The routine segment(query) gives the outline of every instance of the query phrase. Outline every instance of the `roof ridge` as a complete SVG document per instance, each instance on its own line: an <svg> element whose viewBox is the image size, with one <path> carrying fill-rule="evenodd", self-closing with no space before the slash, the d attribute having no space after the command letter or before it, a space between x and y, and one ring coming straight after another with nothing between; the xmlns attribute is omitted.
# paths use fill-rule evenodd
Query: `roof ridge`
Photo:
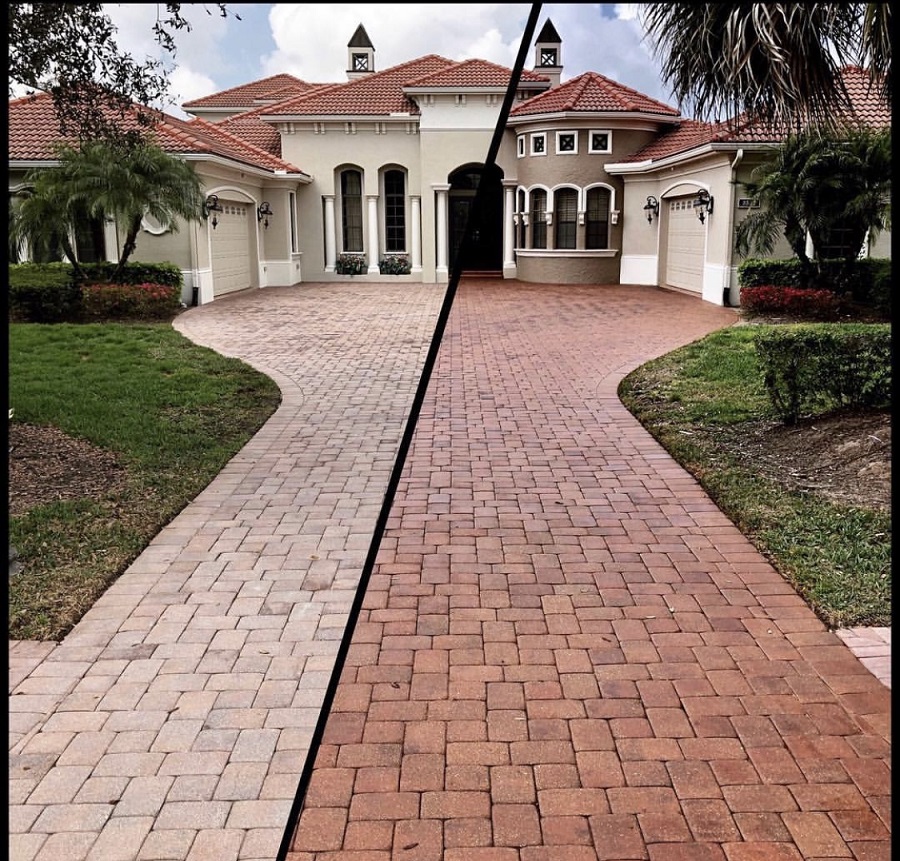
<svg viewBox="0 0 900 861"><path fill-rule="evenodd" d="M289 73L284 72L272 75L211 93L183 103L181 107L196 105L196 103L207 100L214 97L223 96L236 91L267 82L279 78L289 78L295 83L307 85L307 82Z"/></svg>

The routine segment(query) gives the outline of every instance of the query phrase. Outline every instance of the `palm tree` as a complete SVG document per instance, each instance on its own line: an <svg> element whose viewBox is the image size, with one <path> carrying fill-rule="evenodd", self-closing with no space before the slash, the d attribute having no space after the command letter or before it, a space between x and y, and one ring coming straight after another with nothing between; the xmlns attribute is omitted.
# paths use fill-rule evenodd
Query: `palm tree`
<svg viewBox="0 0 900 861"><path fill-rule="evenodd" d="M154 145L143 143L133 147L121 148L104 141L91 141L76 148L64 144L58 148L59 166L32 171L26 181L34 186L34 192L22 205L20 213L21 230L32 240L48 227L33 219L24 219L25 204L29 201L36 212L41 207L56 219L54 229L66 239L62 248L80 276L80 272L68 237L79 219L113 217L125 232L119 260L111 278L114 282L120 275L133 252L143 216L148 214L168 230L177 231L180 219L197 220L201 219L203 200L201 182L190 165Z"/></svg>
<svg viewBox="0 0 900 861"><path fill-rule="evenodd" d="M31 173L27 180L29 188L21 194L17 207L11 208L11 218L9 226L9 236L10 248L17 248L24 242L31 247L31 259L39 261L56 259L60 249L72 266L75 277L80 279L83 275L70 239L76 216L70 197L60 180L60 175L49 169L44 171Z"/></svg>
<svg viewBox="0 0 900 861"><path fill-rule="evenodd" d="M763 204L737 226L735 248L743 257L752 252L771 254L780 231L809 274L812 265L806 253L806 236L811 238L817 257L840 256L849 262L857 258L867 234L874 234L890 226L891 152L891 130L854 130L840 137L826 135L815 130L791 136L752 172L751 180L744 185L748 194Z"/></svg>
<svg viewBox="0 0 900 861"><path fill-rule="evenodd" d="M645 32L662 64L662 74L678 101L700 119L728 118L746 112L752 117L798 130L799 121L824 127L833 125L850 105L840 71L843 66L858 65L869 70L889 103L891 96L890 4L886 3L650 3L642 4L641 17Z"/></svg>

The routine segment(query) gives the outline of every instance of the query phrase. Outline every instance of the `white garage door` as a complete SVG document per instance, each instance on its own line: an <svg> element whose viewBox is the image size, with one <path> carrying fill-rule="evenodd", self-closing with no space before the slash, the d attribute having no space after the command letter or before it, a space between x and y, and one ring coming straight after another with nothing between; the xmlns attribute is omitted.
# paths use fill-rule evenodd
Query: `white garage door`
<svg viewBox="0 0 900 861"><path fill-rule="evenodd" d="M706 225L700 222L696 211L693 207L694 196L668 199L668 227L666 257L666 283L671 286L699 293L702 291L706 233Z"/></svg>
<svg viewBox="0 0 900 861"><path fill-rule="evenodd" d="M213 289L214 297L251 287L251 260L249 234L250 208L248 204L235 201L219 200L224 211L218 214L218 225L212 233L212 255Z"/></svg>

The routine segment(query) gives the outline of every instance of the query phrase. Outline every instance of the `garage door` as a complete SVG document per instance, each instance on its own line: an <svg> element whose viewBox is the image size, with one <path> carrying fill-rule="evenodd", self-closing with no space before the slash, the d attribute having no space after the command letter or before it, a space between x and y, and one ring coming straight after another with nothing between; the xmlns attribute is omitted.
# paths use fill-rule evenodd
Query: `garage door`
<svg viewBox="0 0 900 861"><path fill-rule="evenodd" d="M249 225L250 207L245 203L226 200L219 200L224 212L219 214L217 227L212 233L212 255L213 289L214 297L251 287L251 260L249 236Z"/></svg>
<svg viewBox="0 0 900 861"><path fill-rule="evenodd" d="M700 222L696 211L693 207L695 196L668 199L668 227L666 257L666 283L671 286L699 293L702 293L706 232L706 225Z"/></svg>

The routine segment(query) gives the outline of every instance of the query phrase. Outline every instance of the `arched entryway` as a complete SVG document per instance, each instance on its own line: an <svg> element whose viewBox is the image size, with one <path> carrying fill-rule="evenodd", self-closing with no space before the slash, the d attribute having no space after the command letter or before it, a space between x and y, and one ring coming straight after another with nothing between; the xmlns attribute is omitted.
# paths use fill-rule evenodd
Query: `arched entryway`
<svg viewBox="0 0 900 861"><path fill-rule="evenodd" d="M457 254L462 247L468 219L472 218L470 243L464 248L465 256L460 262L463 272L498 272L502 270L503 255L502 242L503 206L502 170L494 165L489 171L481 164L469 164L456 169L449 177L449 254L450 267L454 266Z"/></svg>

